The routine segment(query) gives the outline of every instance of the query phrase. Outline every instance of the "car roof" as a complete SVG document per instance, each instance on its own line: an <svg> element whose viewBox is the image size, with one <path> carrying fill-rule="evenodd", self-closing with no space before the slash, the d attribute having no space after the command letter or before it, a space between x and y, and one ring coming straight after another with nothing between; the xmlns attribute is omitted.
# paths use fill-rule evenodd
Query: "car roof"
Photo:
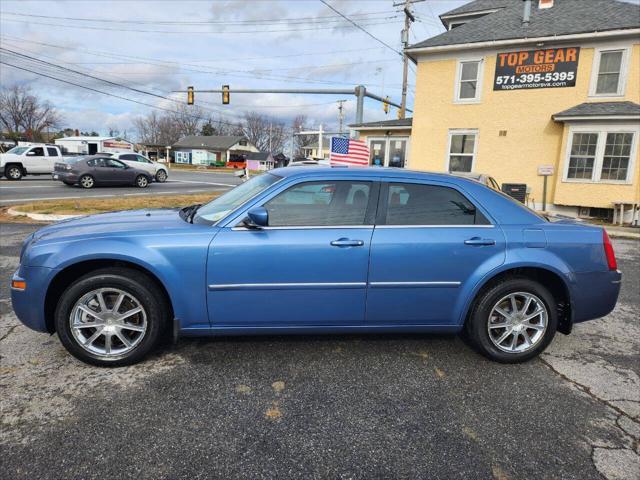
<svg viewBox="0 0 640 480"><path fill-rule="evenodd" d="M282 177L311 176L316 176L321 177L330 172L335 173L339 172L342 175L355 177L360 176L394 178L426 180L467 180L463 177L459 177L446 173L425 172L410 170L403 168L381 167L363 167L329 166L310 166L303 168L287 167L270 170L269 172Z"/></svg>

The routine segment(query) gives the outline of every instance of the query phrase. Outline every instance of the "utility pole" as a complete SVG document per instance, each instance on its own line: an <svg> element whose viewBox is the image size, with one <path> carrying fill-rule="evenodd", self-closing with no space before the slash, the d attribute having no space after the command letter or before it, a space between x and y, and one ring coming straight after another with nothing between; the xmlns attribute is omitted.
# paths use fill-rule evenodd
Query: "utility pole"
<svg viewBox="0 0 640 480"><path fill-rule="evenodd" d="M405 119L407 108L406 107L408 84L408 66L409 58L406 52L409 42L409 32L411 25L415 20L415 18L411 11L411 4L420 2L426 0L405 0L404 3L394 3L393 7L403 6L403 10L405 15L405 21L404 28L401 33L401 40L403 47L403 73L402 88L401 105L399 113L399 119Z"/></svg>
<svg viewBox="0 0 640 480"><path fill-rule="evenodd" d="M339 115L338 113L339 122L339 134L342 135L343 131L343 125L344 117L343 106L346 101L347 100L337 100L338 106Z"/></svg>

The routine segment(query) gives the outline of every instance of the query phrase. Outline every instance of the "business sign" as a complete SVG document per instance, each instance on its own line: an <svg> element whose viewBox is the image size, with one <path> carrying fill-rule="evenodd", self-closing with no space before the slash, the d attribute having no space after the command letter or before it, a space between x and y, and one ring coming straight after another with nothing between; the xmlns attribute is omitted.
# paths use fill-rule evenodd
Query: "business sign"
<svg viewBox="0 0 640 480"><path fill-rule="evenodd" d="M574 87L576 83L577 72L580 47L566 47L564 48L556 48L498 53L497 56L493 90L510 90L540 88Z"/></svg>
<svg viewBox="0 0 640 480"><path fill-rule="evenodd" d="M541 176L552 176L554 173L554 166L552 165L539 165L538 168L538 175Z"/></svg>
<svg viewBox="0 0 640 480"><path fill-rule="evenodd" d="M103 147L106 148L117 149L121 149L132 150L132 144L125 142L115 140L105 140L103 143Z"/></svg>

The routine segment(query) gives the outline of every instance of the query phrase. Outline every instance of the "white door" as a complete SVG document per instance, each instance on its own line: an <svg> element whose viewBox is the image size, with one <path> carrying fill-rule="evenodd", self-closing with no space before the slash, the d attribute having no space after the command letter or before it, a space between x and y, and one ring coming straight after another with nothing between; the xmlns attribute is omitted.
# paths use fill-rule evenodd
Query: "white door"
<svg viewBox="0 0 640 480"><path fill-rule="evenodd" d="M49 162L46 156L44 147L40 146L34 146L25 155L23 163L26 169L28 174L34 174L49 173L53 170L49 166Z"/></svg>

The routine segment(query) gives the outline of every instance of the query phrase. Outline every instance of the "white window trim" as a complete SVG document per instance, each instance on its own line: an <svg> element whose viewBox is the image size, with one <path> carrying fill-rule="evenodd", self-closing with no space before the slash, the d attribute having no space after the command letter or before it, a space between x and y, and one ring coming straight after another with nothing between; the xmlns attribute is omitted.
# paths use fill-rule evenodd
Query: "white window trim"
<svg viewBox="0 0 640 480"><path fill-rule="evenodd" d="M613 45L605 47L600 47L595 49L591 73L589 92L589 97L604 98L612 98L623 97L626 92L626 87L629 67L630 49L629 45ZM607 93L597 94L596 92L598 76L600 65L601 54L609 51L622 51L622 55L618 88L616 93Z"/></svg>
<svg viewBox="0 0 640 480"><path fill-rule="evenodd" d="M406 141L404 168L406 169L409 168L410 138L410 136L393 136L373 136L367 137L367 145L370 151L372 150L371 143L377 141L384 142L384 157L383 166L388 168L390 159L389 152L390 154L390 145L392 141L398 140L402 140ZM371 162L370 158L368 162Z"/></svg>
<svg viewBox="0 0 640 480"><path fill-rule="evenodd" d="M484 71L484 57L463 57L458 58L454 89L454 103L459 104L477 104L481 102ZM462 71L462 63L478 62L478 67L476 91L476 97L472 98L460 98L461 75Z"/></svg>
<svg viewBox="0 0 640 480"><path fill-rule="evenodd" d="M478 151L478 147L479 133L478 129L450 129L448 132L448 139L446 152L445 167L445 172L449 173L450 159L450 155L457 155L450 152L451 148L452 138L453 135L475 135L474 140L474 148L472 157L471 172L475 171L476 162Z"/></svg>
<svg viewBox="0 0 640 480"><path fill-rule="evenodd" d="M569 128L564 158L563 177L562 182L567 183L608 184L627 185L631 185L634 181L636 156L637 158L638 139L640 136L640 126L635 124L621 124L617 125L593 124L588 125L574 125ZM612 132L619 133L632 133L633 135L626 180L600 180L607 134ZM576 179L568 178L568 173L571 149L574 133L596 133L598 135L592 179Z"/></svg>

